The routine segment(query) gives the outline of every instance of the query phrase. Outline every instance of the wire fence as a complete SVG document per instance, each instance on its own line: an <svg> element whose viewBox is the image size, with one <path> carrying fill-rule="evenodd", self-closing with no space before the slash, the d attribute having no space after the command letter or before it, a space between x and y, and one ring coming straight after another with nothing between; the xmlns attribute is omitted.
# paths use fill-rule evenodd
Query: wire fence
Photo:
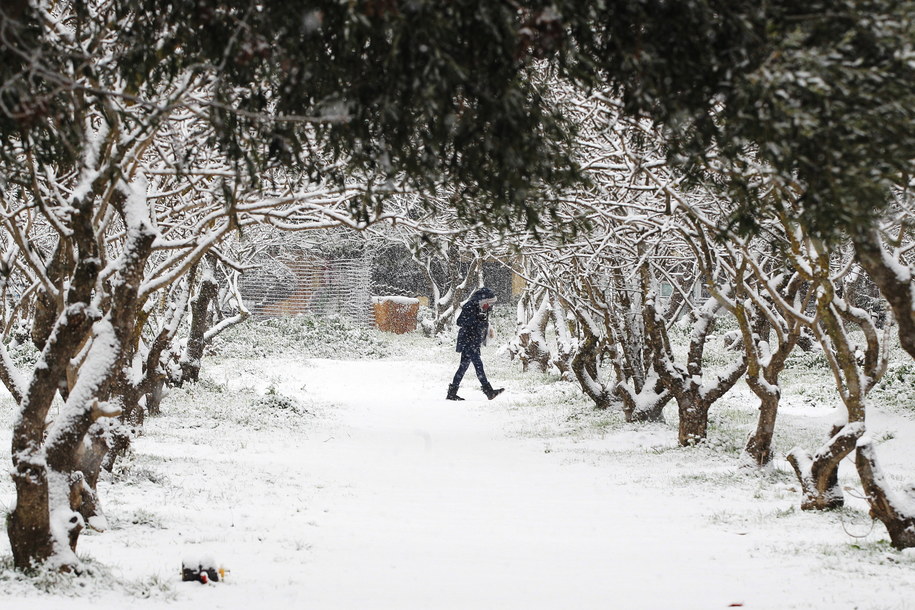
<svg viewBox="0 0 915 610"><path fill-rule="evenodd" d="M239 286L245 305L253 316L260 318L291 316L307 313L323 316L339 314L358 326L367 327L373 324L371 297L371 264L369 258L351 259L290 258L286 259L272 259L244 275Z"/></svg>

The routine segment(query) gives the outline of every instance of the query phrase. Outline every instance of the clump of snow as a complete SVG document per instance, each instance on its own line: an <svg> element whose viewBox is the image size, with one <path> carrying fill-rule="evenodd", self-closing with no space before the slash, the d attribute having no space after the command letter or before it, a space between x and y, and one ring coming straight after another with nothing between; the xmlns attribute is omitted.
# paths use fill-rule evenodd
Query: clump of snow
<svg viewBox="0 0 915 610"><path fill-rule="evenodd" d="M419 304L419 299L411 297L395 296L372 296L372 304L378 304L388 302L400 305L415 305Z"/></svg>

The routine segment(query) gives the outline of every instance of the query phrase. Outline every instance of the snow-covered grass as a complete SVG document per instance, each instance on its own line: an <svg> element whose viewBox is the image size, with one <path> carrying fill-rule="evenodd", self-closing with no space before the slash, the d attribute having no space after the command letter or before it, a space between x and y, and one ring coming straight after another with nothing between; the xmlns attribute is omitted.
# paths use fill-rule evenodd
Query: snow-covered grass
<svg viewBox="0 0 915 610"><path fill-rule="evenodd" d="M496 401L486 401L470 371L461 388L465 403L444 401L445 389L458 362L450 336L429 340L417 332L399 336L349 328L341 321L290 320L247 325L224 337L204 361L203 381L170 392L160 416L149 419L133 450L99 485L111 529L82 535L79 550L87 569L83 575L19 574L10 568L8 541L0 537L0 607L119 609L128 606L182 608L725 608L734 603L750 608L913 608L915 553L892 550L881 524L871 521L852 465L846 460L840 472L848 503L844 509L821 514L800 511L800 488L783 456L796 445L815 450L839 412L838 397L816 354L796 356L789 368L775 442L778 459L765 471L746 466L740 454L745 438L755 424L756 400L742 383L712 408L709 441L691 449L676 446L676 412L668 406L665 423L629 425L618 410L596 411L574 386L548 373L521 373L519 364L497 356L497 343L508 338L514 323L505 315L495 321L498 339L485 350L484 360L494 385L508 388ZM876 391L867 423L888 476L900 486L915 464L911 363L895 352L892 374ZM226 582L204 586L180 581L181 560L206 554L230 570ZM5 396L0 403L0 458L7 461L13 403ZM713 341L708 362L726 364L729 353ZM0 499L7 508L14 496L10 480L0 480Z"/></svg>
<svg viewBox="0 0 915 610"><path fill-rule="evenodd" d="M380 358L387 355L387 341L373 330L353 326L344 317L336 316L321 318L308 314L293 317L252 320L231 328L221 335L217 336L208 350L211 355L220 355L224 357L259 358L278 354L289 357L354 359L365 358Z"/></svg>

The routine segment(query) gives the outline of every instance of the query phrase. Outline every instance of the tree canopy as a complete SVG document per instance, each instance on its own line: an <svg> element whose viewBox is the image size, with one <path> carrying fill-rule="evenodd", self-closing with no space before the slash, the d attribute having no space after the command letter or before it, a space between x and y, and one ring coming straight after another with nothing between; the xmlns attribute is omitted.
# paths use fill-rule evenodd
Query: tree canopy
<svg viewBox="0 0 915 610"><path fill-rule="evenodd" d="M116 99L152 115L191 97L203 100L211 132L201 145L217 146L234 162L239 173L255 183L265 167L282 163L316 179L341 178L344 172L364 174L380 191L394 183L426 192L445 182L462 185L452 203L464 217L480 216L492 223L534 219L531 203L544 189L565 186L577 177L569 152L571 126L543 100L542 84L528 74L546 43L531 38L538 28L554 27L550 22L529 18L512 3L390 1L265 3L251 0L70 2L51 6L23 1L7 3L0 13L0 137L19 139L45 163L74 164L88 133L81 121L88 106L105 107L105 99ZM11 166L18 162L5 145L2 154Z"/></svg>
<svg viewBox="0 0 915 610"><path fill-rule="evenodd" d="M0 136L26 138L37 155L61 164L79 154L80 106L111 94L155 110L160 91L185 87L190 79L207 82L207 111L213 139L252 181L265 166L280 161L321 177L338 176L342 167L371 174L378 193L395 181L426 191L443 183L460 184L452 201L463 217L503 224L534 221L546 192L572 184L579 175L568 151L574 127L544 97L543 80L531 77L545 57L566 76L586 87L610 87L631 115L646 115L670 130L670 156L688 171L710 158L729 167L728 192L744 205L732 220L742 230L753 230L767 200L790 199L798 217L817 234L831 236L871 222L913 170L915 4L910 0L821 0L800 4L791 1L655 0L448 2L381 0L265 3L252 0L78 1L48 5L18 0L5 3L0 16ZM743 178L748 163L768 165L778 180L764 188Z"/></svg>
<svg viewBox="0 0 915 610"><path fill-rule="evenodd" d="M723 162L728 171L727 188L741 206L731 224L745 232L756 230L769 202L790 202L795 217L816 234L827 238L871 224L890 202L892 189L906 186L915 166L915 55L915 3L907 0L819 0L803 3L781 0L755 2L706 0L600 3L600 24L586 48L594 57L595 74L605 79L621 97L628 112L647 115L671 130L670 156L688 171L701 161ZM747 167L764 164L773 180L762 186L747 179Z"/></svg>

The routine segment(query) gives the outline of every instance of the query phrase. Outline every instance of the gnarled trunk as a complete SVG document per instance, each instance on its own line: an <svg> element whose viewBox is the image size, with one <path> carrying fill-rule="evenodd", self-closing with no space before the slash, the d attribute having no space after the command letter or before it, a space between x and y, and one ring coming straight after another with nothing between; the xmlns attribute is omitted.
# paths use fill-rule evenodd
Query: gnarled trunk
<svg viewBox="0 0 915 610"><path fill-rule="evenodd" d="M48 485L46 469L43 464L32 464L19 459L13 477L16 493L16 508L8 514L7 528L14 564L18 569L27 569L37 564L45 563L54 553L54 542L50 530L50 515L48 509Z"/></svg>
<svg viewBox="0 0 915 610"><path fill-rule="evenodd" d="M104 462L109 451L109 430L114 420L107 418L98 421L91 427L76 455L77 470L83 474L84 478L80 491L78 510L87 525L98 531L103 531L107 529L107 520L102 510L97 488L98 479Z"/></svg>
<svg viewBox="0 0 915 610"><path fill-rule="evenodd" d="M770 391L753 392L760 398L759 414L756 429L749 437L745 446L745 451L755 462L759 466L764 466L770 463L773 457L772 444L780 398L780 392L776 386Z"/></svg>
<svg viewBox="0 0 915 610"><path fill-rule="evenodd" d="M663 409L669 403L673 396L663 385L657 376L650 376L639 392L634 392L627 384L621 383L617 385L616 394L623 401L623 411L626 421L631 423L644 422L663 422Z"/></svg>
<svg viewBox="0 0 915 610"><path fill-rule="evenodd" d="M545 333L550 317L551 308L549 294L543 294L539 308L529 322L518 331L517 340L518 345L517 354L522 363L523 371L527 371L531 363L535 363L541 372L546 372L549 368L552 357L545 338Z"/></svg>
<svg viewBox="0 0 915 610"><path fill-rule="evenodd" d="M682 446L688 446L698 444L707 438L708 422L708 408L694 400L690 400L679 407L678 443Z"/></svg>
<svg viewBox="0 0 915 610"><path fill-rule="evenodd" d="M569 328L569 321L566 316L566 311L557 295L551 294L551 320L556 333L557 353L552 356L551 362L559 371L563 379L569 380L575 377L571 369L571 360L575 353L576 347Z"/></svg>
<svg viewBox="0 0 915 610"><path fill-rule="evenodd" d="M872 440L863 438L857 442L856 465L870 508L871 516L881 521L887 529L893 547L899 549L915 547L915 498L905 497L890 489L878 464Z"/></svg>
<svg viewBox="0 0 915 610"><path fill-rule="evenodd" d="M603 410L609 408L613 401L613 395L599 380L598 366L597 364L601 349L599 337L587 324L583 324L583 337L570 363L571 370L577 379L582 390L595 404L596 408Z"/></svg>
<svg viewBox="0 0 915 610"><path fill-rule="evenodd" d="M210 303L214 301L217 295L218 285L213 275L207 275L201 282L197 297L191 302L191 320L190 331L185 352L181 359L182 381L192 381L196 382L199 378L199 374L205 345L205 333L208 327L208 315Z"/></svg>
<svg viewBox="0 0 915 610"><path fill-rule="evenodd" d="M860 230L852 235L857 259L877 286L893 312L898 328L898 334L901 347L911 356L915 358L915 287L913 283L911 270L899 261L894 259L884 247L878 231L871 226Z"/></svg>
<svg viewBox="0 0 915 610"><path fill-rule="evenodd" d="M712 405L736 384L746 371L747 363L745 356L731 366L723 376L718 376L710 383L703 383L703 354L706 341L715 324L715 317L720 305L715 299L709 299L700 311L691 339L685 367L675 363L665 323L655 307L653 298L646 298L643 308L643 319L651 350L654 370L664 387L677 402L679 416L678 441L681 446L695 445L706 439L707 435L709 411Z"/></svg>
<svg viewBox="0 0 915 610"><path fill-rule="evenodd" d="M825 510L838 508L844 505L844 496L838 482L838 468L841 461L853 451L859 438L864 434L865 428L863 422L853 422L834 429L828 442L813 456L801 448L796 448L786 457L793 467L802 487L803 497L801 508L805 510Z"/></svg>
<svg viewBox="0 0 915 610"><path fill-rule="evenodd" d="M121 366L134 330L139 285L155 236L147 218L127 212L125 220L128 229L121 266L108 284L112 292L106 296L107 312L102 318L92 305L100 259L93 224L93 208L88 199L73 203L78 212L72 219L72 239L77 253L74 273L65 296L65 307L48 339L20 405L20 414L13 432L12 454L17 501L8 521L8 533L17 569L27 569L42 562L60 570L74 570L80 565L75 553L78 538L86 523L82 513L83 505L98 500L87 493L87 477L81 466L97 473L97 453L90 448L90 454L86 453L85 437L98 419L117 415L120 411L104 401L116 372ZM45 420L55 393L70 381L66 401L52 424L45 431ZM68 377L68 367L88 340L91 329L91 341L75 377ZM116 196L114 204L119 206L125 200ZM93 516L98 511L85 507Z"/></svg>

